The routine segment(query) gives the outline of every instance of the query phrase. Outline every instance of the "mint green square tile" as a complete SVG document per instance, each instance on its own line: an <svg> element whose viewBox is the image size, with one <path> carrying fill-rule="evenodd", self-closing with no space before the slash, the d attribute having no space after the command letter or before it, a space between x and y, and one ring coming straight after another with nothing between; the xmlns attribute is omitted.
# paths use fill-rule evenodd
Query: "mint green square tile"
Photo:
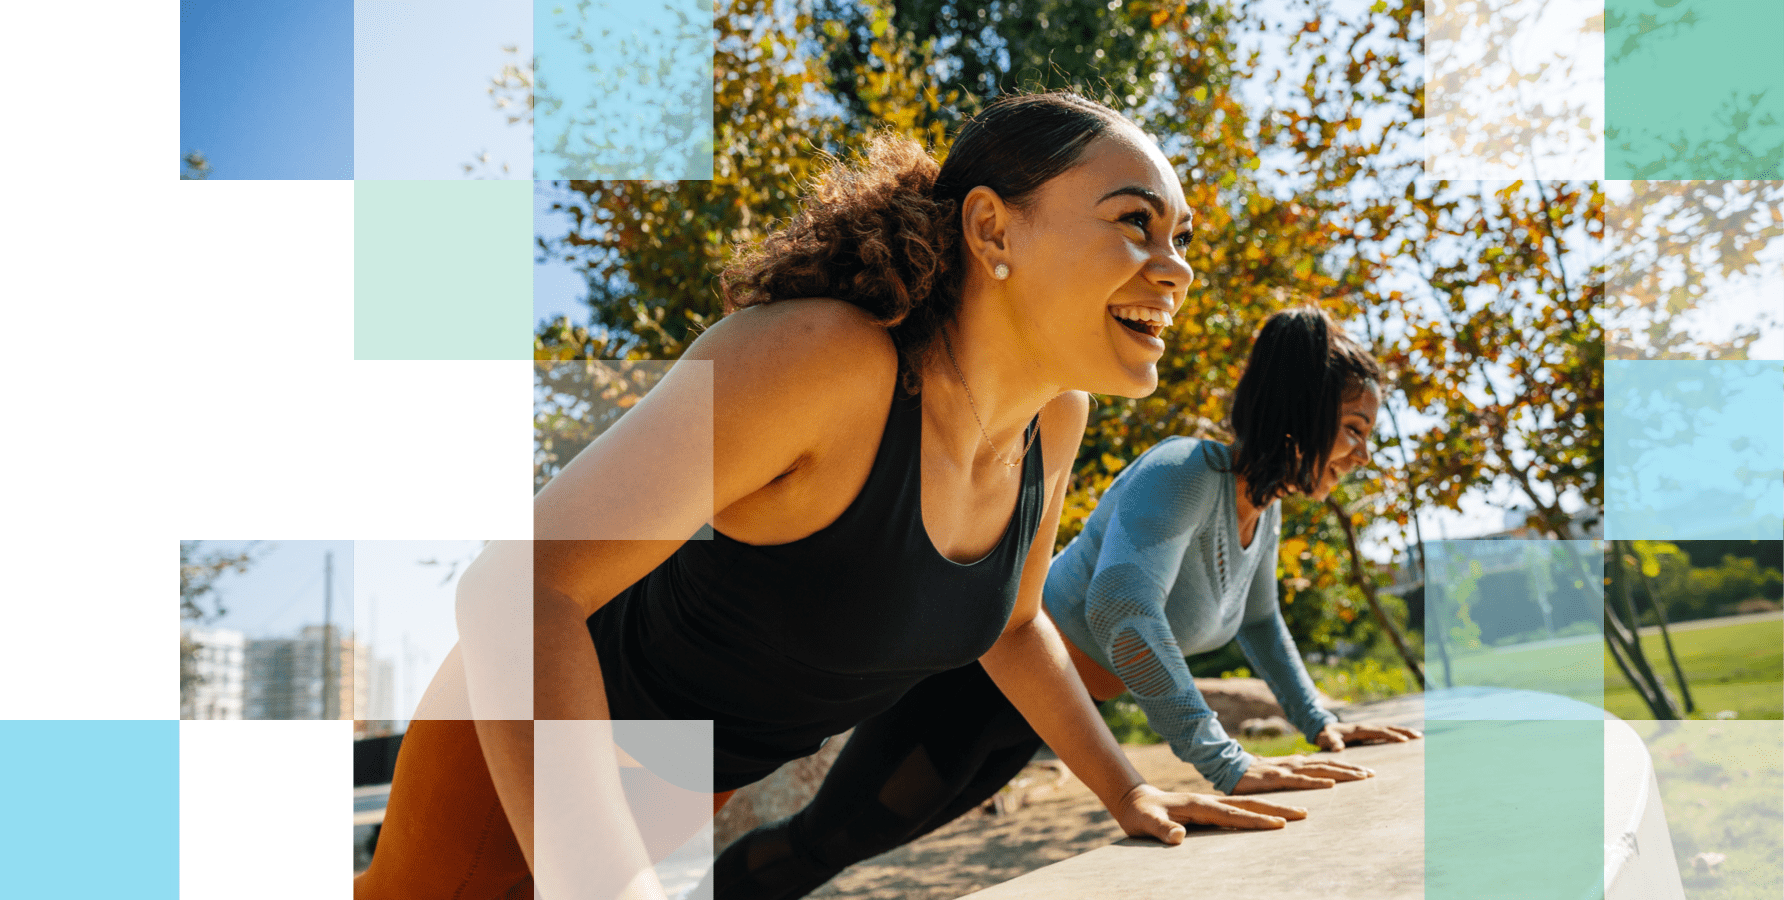
<svg viewBox="0 0 1784 900"><path fill-rule="evenodd" d="M1525 900L1574 900L1603 895L1604 837L1604 721L1518 721L1428 721L1426 729L1425 900L1478 900L1491 897Z"/></svg>
<svg viewBox="0 0 1784 900"><path fill-rule="evenodd" d="M355 359L463 359L531 359L532 185L531 181L360 181L355 183Z"/></svg>
<svg viewBox="0 0 1784 900"><path fill-rule="evenodd" d="M1606 177L1612 179L1718 180L1725 179L1777 179L1784 176L1784 41L1784 4L1776 0L1605 0Z"/></svg>

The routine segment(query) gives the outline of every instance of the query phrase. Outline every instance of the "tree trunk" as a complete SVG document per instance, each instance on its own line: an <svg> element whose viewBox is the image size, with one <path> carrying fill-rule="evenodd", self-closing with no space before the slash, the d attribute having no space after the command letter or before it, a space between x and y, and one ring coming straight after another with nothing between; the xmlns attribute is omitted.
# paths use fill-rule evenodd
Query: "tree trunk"
<svg viewBox="0 0 1784 900"><path fill-rule="evenodd" d="M1379 603L1374 586L1366 576L1366 563L1360 553L1349 513L1335 499L1328 496L1325 503L1336 514L1346 537L1352 562L1351 571L1353 582L1363 594L1379 624L1388 635L1392 643L1415 678L1421 691L1425 689L1425 678L1423 669L1419 662L1409 651L1402 637Z"/></svg>
<svg viewBox="0 0 1784 900"><path fill-rule="evenodd" d="M1668 657L1684 702L1684 710L1688 715L1696 709L1687 681L1670 639L1669 625L1663 605L1655 595L1647 575L1644 571L1641 575L1642 583L1642 594L1654 611ZM1639 639L1639 622L1637 634Z"/></svg>

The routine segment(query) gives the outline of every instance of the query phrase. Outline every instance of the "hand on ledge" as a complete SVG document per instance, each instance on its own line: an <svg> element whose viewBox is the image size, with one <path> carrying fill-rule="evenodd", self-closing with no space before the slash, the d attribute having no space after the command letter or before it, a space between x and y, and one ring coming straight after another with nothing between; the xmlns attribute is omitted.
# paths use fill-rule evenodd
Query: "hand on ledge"
<svg viewBox="0 0 1784 900"><path fill-rule="evenodd" d="M1181 844L1186 832L1180 823L1198 824L1240 829L1276 829L1284 827L1286 821L1304 819L1307 814L1305 809L1255 800L1226 798L1201 794L1167 792L1147 784L1140 784L1128 793L1116 807L1116 821L1127 835L1153 837L1169 845Z"/></svg>

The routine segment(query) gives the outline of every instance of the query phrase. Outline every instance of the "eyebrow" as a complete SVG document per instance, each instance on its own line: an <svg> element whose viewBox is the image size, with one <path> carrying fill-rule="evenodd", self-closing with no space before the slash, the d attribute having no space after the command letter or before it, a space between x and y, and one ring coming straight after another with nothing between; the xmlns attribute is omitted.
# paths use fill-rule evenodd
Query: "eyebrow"
<svg viewBox="0 0 1784 900"><path fill-rule="evenodd" d="M1144 187L1131 185L1118 188L1105 195L1097 201L1098 205L1111 199L1122 196L1132 196L1140 198L1152 206L1161 218L1167 216L1165 200L1157 193ZM1192 216L1189 212L1185 212L1178 220L1178 224L1182 224L1191 220Z"/></svg>

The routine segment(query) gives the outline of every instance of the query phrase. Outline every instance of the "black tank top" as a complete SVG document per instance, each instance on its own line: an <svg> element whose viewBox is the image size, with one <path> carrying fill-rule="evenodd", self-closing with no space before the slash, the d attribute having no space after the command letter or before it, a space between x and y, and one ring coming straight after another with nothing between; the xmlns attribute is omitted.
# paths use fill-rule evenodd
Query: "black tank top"
<svg viewBox="0 0 1784 900"><path fill-rule="evenodd" d="M714 531L710 540L690 540L654 570L588 618L614 719L712 720L714 724L714 790L723 792L761 779L785 762L811 754L828 738L889 707L927 675L973 663L997 641L1013 609L1024 561L1045 505L1042 461L1038 439L1023 460L1018 503L1002 538L989 554L970 565L951 562L934 548L922 523L920 499L921 396L903 396L896 390L868 481L837 520L805 538L775 546L751 546Z"/></svg>

